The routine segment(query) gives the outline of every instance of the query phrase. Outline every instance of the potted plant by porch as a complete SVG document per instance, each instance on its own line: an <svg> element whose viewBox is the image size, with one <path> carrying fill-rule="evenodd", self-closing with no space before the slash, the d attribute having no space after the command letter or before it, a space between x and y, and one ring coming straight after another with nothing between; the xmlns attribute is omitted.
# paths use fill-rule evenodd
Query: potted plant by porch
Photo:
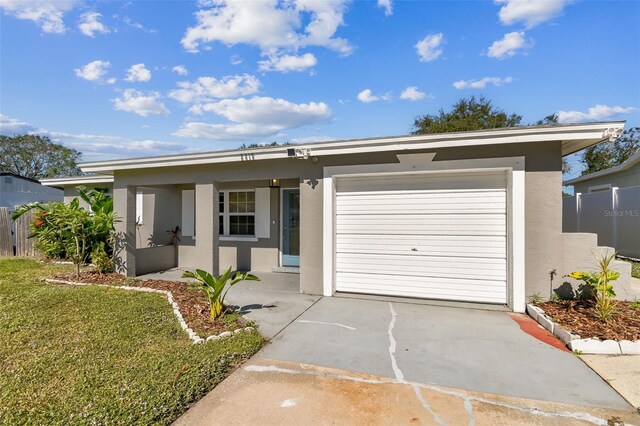
<svg viewBox="0 0 640 426"><path fill-rule="evenodd" d="M261 281L258 277L247 272L237 272L233 274L230 266L226 272L216 279L213 275L203 270L197 269L194 271L187 271L181 276L184 278L191 278L195 279L200 287L205 293L209 301L211 318L213 320L224 316L226 309L224 303L225 298L227 293L230 288L239 282L244 281Z"/></svg>

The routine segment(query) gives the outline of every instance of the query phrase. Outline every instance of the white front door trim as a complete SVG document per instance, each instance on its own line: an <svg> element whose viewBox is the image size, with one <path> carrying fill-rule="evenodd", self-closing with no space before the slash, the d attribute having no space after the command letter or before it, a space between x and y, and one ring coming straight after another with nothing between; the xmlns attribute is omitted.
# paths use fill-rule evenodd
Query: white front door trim
<svg viewBox="0 0 640 426"><path fill-rule="evenodd" d="M434 154L402 154L397 156L401 163L325 167L323 185L323 295L332 296L335 292L335 189L336 179L346 177L388 174L399 174L470 173L504 171L507 173L507 198L508 208L507 217L508 275L509 306L516 312L525 312L525 157L518 157L441 161L433 161Z"/></svg>

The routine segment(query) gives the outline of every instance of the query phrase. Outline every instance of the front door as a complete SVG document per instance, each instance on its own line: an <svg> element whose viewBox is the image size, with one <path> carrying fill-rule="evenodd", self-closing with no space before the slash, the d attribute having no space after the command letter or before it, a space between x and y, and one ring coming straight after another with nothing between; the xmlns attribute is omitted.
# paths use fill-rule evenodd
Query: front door
<svg viewBox="0 0 640 426"><path fill-rule="evenodd" d="M283 215L282 238L283 242L282 259L282 266L300 266L300 207L300 196L299 189L283 189L282 194Z"/></svg>

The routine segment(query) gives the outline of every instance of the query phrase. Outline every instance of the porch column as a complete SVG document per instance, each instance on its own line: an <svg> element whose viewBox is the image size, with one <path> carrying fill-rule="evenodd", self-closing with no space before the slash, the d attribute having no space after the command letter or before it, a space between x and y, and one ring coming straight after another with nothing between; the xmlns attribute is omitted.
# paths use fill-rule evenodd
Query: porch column
<svg viewBox="0 0 640 426"><path fill-rule="evenodd" d="M117 272L128 277L136 277L136 262L135 258L136 248L136 186L126 186L124 187L115 187L113 191L114 211L118 217L119 222L115 223L115 241L114 245L115 259L115 268Z"/></svg>
<svg viewBox="0 0 640 426"><path fill-rule="evenodd" d="M219 193L217 185L213 182L195 183L195 227L196 251L194 261L198 268L203 269L211 273L216 277L219 273L219 206L218 201Z"/></svg>

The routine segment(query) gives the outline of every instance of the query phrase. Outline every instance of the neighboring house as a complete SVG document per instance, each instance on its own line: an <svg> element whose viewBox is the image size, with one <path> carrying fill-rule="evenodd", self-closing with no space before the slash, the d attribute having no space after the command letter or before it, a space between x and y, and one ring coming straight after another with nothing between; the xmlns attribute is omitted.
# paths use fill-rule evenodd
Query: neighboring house
<svg viewBox="0 0 640 426"><path fill-rule="evenodd" d="M9 211L13 212L17 206L34 202L63 201L63 191L59 189L44 186L37 180L28 178L12 173L2 172L0 175L0 207L8 207Z"/></svg>
<svg viewBox="0 0 640 426"><path fill-rule="evenodd" d="M215 272L231 267L243 270L265 271L299 267L301 293L330 295L341 292L475 302L508 305L513 311L524 312L526 296L537 294L548 295L566 273L589 266L595 238L582 234L562 234L562 157L621 134L624 121L573 125L520 127L480 131L338 141L296 146L285 146L97 162L80 164L83 171L113 178L114 210L121 220L117 223L118 271L129 276L176 267L199 268ZM182 231L177 246L170 246L170 232L178 225Z"/></svg>
<svg viewBox="0 0 640 426"><path fill-rule="evenodd" d="M574 178L563 182L564 186L574 186L574 194L581 193L588 193L609 190L614 187L622 188L640 186L640 150L618 166Z"/></svg>
<svg viewBox="0 0 640 426"><path fill-rule="evenodd" d="M565 181L564 186L574 186L574 196L563 198L563 232L586 232L598 234L598 244L615 248L620 255L635 258L640 258L640 151L621 164L612 168L589 174Z"/></svg>
<svg viewBox="0 0 640 426"><path fill-rule="evenodd" d="M77 187L84 187L87 189L103 189L110 197L113 193L113 176L97 175L86 175L84 176L78 176L44 179L40 180L42 184L51 187L62 188L64 193L64 200L59 200L67 203L71 201L75 198L79 198L81 205L86 208L86 203L78 197Z"/></svg>

